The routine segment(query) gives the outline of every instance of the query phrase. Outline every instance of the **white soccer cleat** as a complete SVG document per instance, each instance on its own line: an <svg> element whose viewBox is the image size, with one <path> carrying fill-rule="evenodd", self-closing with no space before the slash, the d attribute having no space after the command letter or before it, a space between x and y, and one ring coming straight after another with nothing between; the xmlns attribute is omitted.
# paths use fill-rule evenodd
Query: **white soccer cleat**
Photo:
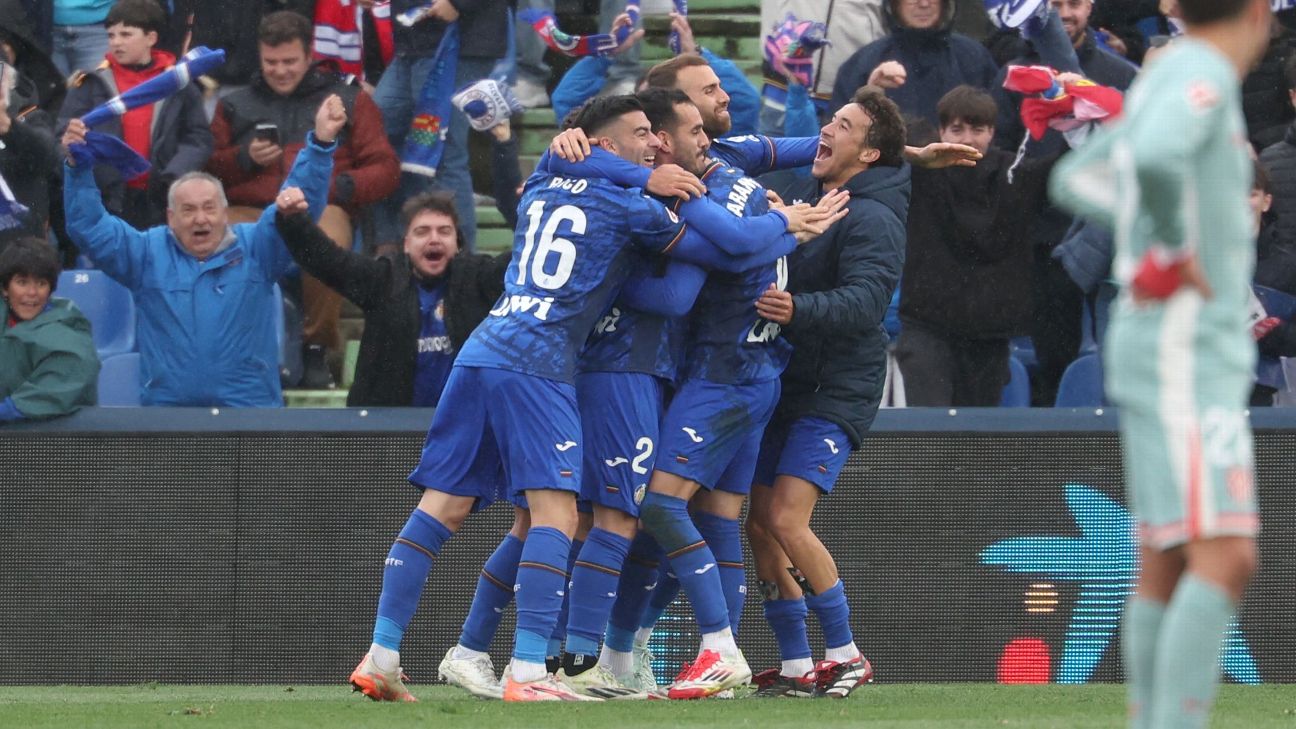
<svg viewBox="0 0 1296 729"><path fill-rule="evenodd" d="M474 696L487 699L502 699L503 689L500 681L495 675L492 662L488 656L483 655L471 658L455 658L457 646L452 646L448 651L438 667L438 675L448 684L458 686Z"/></svg>
<svg viewBox="0 0 1296 729"><path fill-rule="evenodd" d="M581 694L607 700L645 700L650 697L647 692L628 685L617 678L605 666L595 665L594 667L573 676L568 676L563 669L557 675L558 679Z"/></svg>
<svg viewBox="0 0 1296 729"><path fill-rule="evenodd" d="M569 701L600 702L604 699L583 695L553 675L547 675L538 681L524 682L516 681L510 673L506 680L503 692L503 700L507 702L558 701Z"/></svg>
<svg viewBox="0 0 1296 729"><path fill-rule="evenodd" d="M751 680L752 672L740 650L727 656L713 650L702 650L694 662L685 667L676 681L667 691L670 699L696 699L705 698L747 683Z"/></svg>
<svg viewBox="0 0 1296 729"><path fill-rule="evenodd" d="M652 694L658 693L659 687L652 666L654 656L646 646L635 645L633 649L633 664L632 673L618 678L623 685Z"/></svg>
<svg viewBox="0 0 1296 729"><path fill-rule="evenodd" d="M404 687L404 680L408 680L400 669L390 672L379 669L371 654L367 653L348 679L355 690L376 701L414 702L418 700Z"/></svg>

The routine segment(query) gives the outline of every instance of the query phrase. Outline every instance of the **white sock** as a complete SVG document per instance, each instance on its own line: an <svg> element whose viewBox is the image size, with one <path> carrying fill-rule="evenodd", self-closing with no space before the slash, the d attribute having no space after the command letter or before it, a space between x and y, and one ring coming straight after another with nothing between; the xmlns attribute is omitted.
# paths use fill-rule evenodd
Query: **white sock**
<svg viewBox="0 0 1296 729"><path fill-rule="evenodd" d="M381 671L389 673L399 670L400 664L399 652L373 643L369 651L375 664Z"/></svg>
<svg viewBox="0 0 1296 729"><path fill-rule="evenodd" d="M801 678L814 669L814 663L812 659L808 657L799 659L783 660L781 664L780 674L785 677L797 678Z"/></svg>
<svg viewBox="0 0 1296 729"><path fill-rule="evenodd" d="M861 653L853 641L847 645L835 648L828 648L825 652L825 660L842 663L851 661L861 656Z"/></svg>
<svg viewBox="0 0 1296 729"><path fill-rule="evenodd" d="M640 647L647 646L653 631L653 627L643 627L636 631L635 637L634 639L635 645Z"/></svg>
<svg viewBox="0 0 1296 729"><path fill-rule="evenodd" d="M598 662L614 675L618 677L628 675L633 670L633 654L614 650L604 644L601 651Z"/></svg>
<svg viewBox="0 0 1296 729"><path fill-rule="evenodd" d="M512 675L514 680L523 683L537 681L545 678L547 674L545 663L535 663L521 660L514 657L512 664Z"/></svg>
<svg viewBox="0 0 1296 729"><path fill-rule="evenodd" d="M732 655L737 653L738 651L732 632L729 627L717 632L703 634L701 637L701 650L712 650L716 651L722 655Z"/></svg>
<svg viewBox="0 0 1296 729"><path fill-rule="evenodd" d="M455 660L472 660L486 657L489 661L489 654L471 649L457 643L451 656Z"/></svg>

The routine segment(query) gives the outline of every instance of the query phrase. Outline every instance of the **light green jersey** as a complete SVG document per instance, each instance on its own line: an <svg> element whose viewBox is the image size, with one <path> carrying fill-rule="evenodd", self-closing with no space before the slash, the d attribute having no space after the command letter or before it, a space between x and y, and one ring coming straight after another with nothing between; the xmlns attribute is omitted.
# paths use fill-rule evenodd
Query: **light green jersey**
<svg viewBox="0 0 1296 729"><path fill-rule="evenodd" d="M1124 115L1061 161L1055 169L1050 190L1056 203L1112 228L1117 249L1112 271L1124 290L1114 309L1103 349L1106 394L1119 407L1126 476L1145 542L1161 549L1213 535L1253 535L1257 527L1252 486L1252 444L1245 409L1255 365L1256 348L1247 322L1255 254L1253 219L1248 202L1254 169L1248 156L1239 82L1234 67L1212 46L1186 37L1145 69L1127 95ZM1183 288L1164 301L1134 303L1127 286L1145 252L1156 247L1195 251L1214 296L1207 301L1195 288Z"/></svg>

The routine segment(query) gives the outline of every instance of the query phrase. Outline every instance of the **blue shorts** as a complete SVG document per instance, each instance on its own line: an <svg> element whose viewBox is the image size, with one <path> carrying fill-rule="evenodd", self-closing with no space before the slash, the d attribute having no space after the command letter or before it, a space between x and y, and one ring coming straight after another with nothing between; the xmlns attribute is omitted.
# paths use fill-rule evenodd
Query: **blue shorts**
<svg viewBox="0 0 1296 729"><path fill-rule="evenodd" d="M582 425L584 454L581 487L581 499L637 517L653 467L663 396L661 381L650 374L595 372L577 375L576 387Z"/></svg>
<svg viewBox="0 0 1296 729"><path fill-rule="evenodd" d="M753 483L762 486L772 486L777 475L786 475L805 480L813 484L826 494L831 492L838 476L853 450L849 438L839 425L817 417L802 417L794 420L772 423L765 431L757 461Z"/></svg>
<svg viewBox="0 0 1296 729"><path fill-rule="evenodd" d="M708 490L716 489L741 494L749 493L762 433L773 412L780 393L780 380L741 385L720 384L702 380L690 380L683 383L674 395L662 424L657 469L697 483Z"/></svg>
<svg viewBox="0 0 1296 729"><path fill-rule="evenodd" d="M408 479L415 486L478 499L473 509L484 508L495 499L506 496L515 504L525 503L518 499L528 489L552 489L579 492L582 447L580 425L574 385L505 370L456 365L452 368L431 425L419 463Z"/></svg>

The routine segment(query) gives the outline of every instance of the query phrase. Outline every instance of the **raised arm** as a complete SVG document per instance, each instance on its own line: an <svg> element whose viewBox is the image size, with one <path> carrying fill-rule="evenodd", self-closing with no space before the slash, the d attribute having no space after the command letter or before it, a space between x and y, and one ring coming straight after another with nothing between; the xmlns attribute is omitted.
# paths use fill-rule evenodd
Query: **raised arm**
<svg viewBox="0 0 1296 729"><path fill-rule="evenodd" d="M70 153L64 172L64 206L67 230L74 243L103 271L132 291L136 291L141 284L147 253L147 240L145 234L107 212L103 205L101 194L93 175L93 159L84 144L85 125L78 119L71 119L63 138L63 143Z"/></svg>
<svg viewBox="0 0 1296 729"><path fill-rule="evenodd" d="M761 135L745 135L714 140L710 154L731 166L741 169L750 176L760 175L770 171L797 168L813 163L818 147L818 136L773 138Z"/></svg>

